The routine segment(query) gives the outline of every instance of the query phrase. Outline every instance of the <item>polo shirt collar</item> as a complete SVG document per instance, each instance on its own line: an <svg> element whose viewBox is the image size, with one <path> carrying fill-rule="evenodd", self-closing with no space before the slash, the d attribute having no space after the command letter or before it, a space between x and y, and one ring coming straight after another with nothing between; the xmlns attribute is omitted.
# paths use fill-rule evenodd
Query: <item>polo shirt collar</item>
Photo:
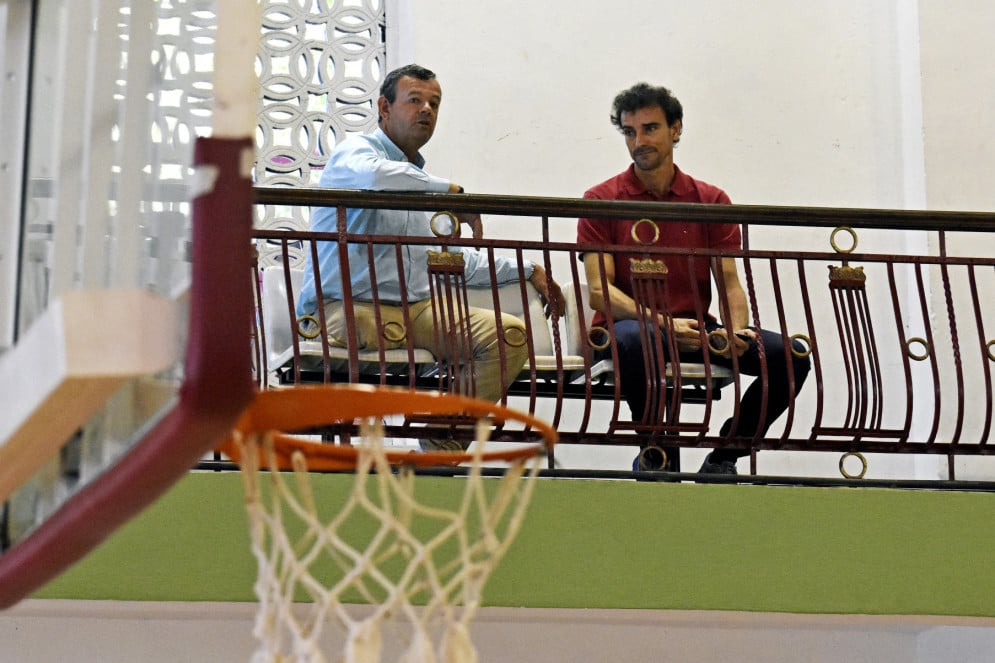
<svg viewBox="0 0 995 663"><path fill-rule="evenodd" d="M408 162L408 158L399 147L394 144L388 136L378 127L373 134L381 144L391 160L404 162ZM425 160L419 152L412 163L420 168L424 168Z"/></svg>
<svg viewBox="0 0 995 663"><path fill-rule="evenodd" d="M622 187L627 195L638 196L652 195L646 188L636 175L634 164L630 164L629 168L625 172L623 176ZM670 188L669 195L677 197L690 193L693 189L692 181L690 177L682 172L675 163L674 168L675 171L673 180Z"/></svg>

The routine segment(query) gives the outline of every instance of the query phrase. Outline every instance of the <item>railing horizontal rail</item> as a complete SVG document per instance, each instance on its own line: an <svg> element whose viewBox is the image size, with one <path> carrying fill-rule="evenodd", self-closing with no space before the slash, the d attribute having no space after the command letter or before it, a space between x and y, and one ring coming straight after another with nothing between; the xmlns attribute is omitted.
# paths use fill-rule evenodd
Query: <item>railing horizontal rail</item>
<svg viewBox="0 0 995 663"><path fill-rule="evenodd" d="M880 262L903 264L940 265L949 263L950 257L933 255L904 255L889 253L854 252L843 255L837 252L825 251L804 251L805 260L816 261ZM649 246L640 250L649 255L685 255L689 252L701 256L723 256L741 258L788 260L800 256L800 251L780 251L756 249L733 251L722 251L706 249L682 250L656 246ZM460 238L447 242L453 245L482 248L566 251L577 250L576 242L564 242L532 240L489 239L482 241L465 238ZM256 239L276 242L288 240L309 241L338 241L338 232L326 232L256 229L253 234ZM368 242L374 244L396 244L398 237L350 234L349 242ZM979 257L959 256L956 264L978 266L995 266L995 257ZM432 246L440 244L437 238L417 237L404 237L404 244Z"/></svg>
<svg viewBox="0 0 995 663"><path fill-rule="evenodd" d="M711 205L680 203L659 204L633 201L617 201L482 194L435 194L328 189L301 187L255 187L255 203L260 204L304 206L349 206L376 209L406 209L424 211L450 210L485 214L573 217L676 219L708 223L751 223L776 226L805 227L832 227L842 225L871 228L933 231L937 230L995 232L995 213L981 212L786 206L733 205Z"/></svg>

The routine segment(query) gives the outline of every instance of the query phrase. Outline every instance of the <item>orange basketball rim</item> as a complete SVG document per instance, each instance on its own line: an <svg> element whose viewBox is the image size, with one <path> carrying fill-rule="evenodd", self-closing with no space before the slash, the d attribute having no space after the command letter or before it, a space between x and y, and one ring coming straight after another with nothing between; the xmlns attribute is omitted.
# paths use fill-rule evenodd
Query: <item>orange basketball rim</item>
<svg viewBox="0 0 995 663"><path fill-rule="evenodd" d="M499 424L509 421L516 421L535 431L541 439L537 442L478 453L440 451L426 452L405 450L384 452L390 464L421 467L457 464L467 462L521 461L551 449L558 439L556 429L528 414L497 404L454 394L389 387L351 384L310 386L259 392L236 424L233 434L219 447L219 451L240 464L241 449L233 436L272 433L274 451L278 469L292 469L292 455L299 450L307 459L308 468L313 471L351 470L357 467L359 448L348 444L333 444L309 441L286 433L392 415L427 416L451 415L490 419ZM265 452L260 448L260 464L267 467Z"/></svg>

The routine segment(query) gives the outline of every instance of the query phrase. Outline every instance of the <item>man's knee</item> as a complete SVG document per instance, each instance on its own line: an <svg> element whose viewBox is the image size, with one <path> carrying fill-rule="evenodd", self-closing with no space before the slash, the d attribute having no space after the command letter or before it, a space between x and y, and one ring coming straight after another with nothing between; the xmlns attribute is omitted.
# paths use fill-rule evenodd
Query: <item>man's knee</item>
<svg viewBox="0 0 995 663"><path fill-rule="evenodd" d="M790 345L791 363L793 373L796 385L800 386L805 380L811 368L811 361L810 354L801 342L797 340L793 340Z"/></svg>
<svg viewBox="0 0 995 663"><path fill-rule="evenodd" d="M487 309L471 309L471 329L476 358L497 360L502 353L505 357L507 363L519 362L520 366L528 356L528 333L524 322L513 315L501 313L499 325L497 316L494 311Z"/></svg>
<svg viewBox="0 0 995 663"><path fill-rule="evenodd" d="M512 315L502 314L502 320L503 344L508 363L522 365L527 361L529 353L528 346L529 337L528 331L523 321Z"/></svg>
<svg viewBox="0 0 995 663"><path fill-rule="evenodd" d="M616 344L620 357L626 357L632 355L641 358L643 353L642 346L642 336L637 322L626 320L617 322L614 326Z"/></svg>

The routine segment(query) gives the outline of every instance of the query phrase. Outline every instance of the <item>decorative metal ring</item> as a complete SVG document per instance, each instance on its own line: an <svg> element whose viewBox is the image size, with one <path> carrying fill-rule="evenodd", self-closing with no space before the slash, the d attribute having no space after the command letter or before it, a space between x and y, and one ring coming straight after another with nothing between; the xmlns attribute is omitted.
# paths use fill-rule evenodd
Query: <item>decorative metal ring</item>
<svg viewBox="0 0 995 663"><path fill-rule="evenodd" d="M848 479L862 479L865 475L868 468L867 458L859 452L850 451L842 455L839 462L839 469L842 475ZM850 456L858 458L861 464L861 469L859 473L855 474L848 472L845 467L845 462Z"/></svg>
<svg viewBox="0 0 995 663"><path fill-rule="evenodd" d="M833 248L837 253L847 254L852 252L857 248L858 242L858 238L856 233L850 226L839 226L832 231L830 241ZM844 250L837 244L836 237L839 232L844 232L850 235L852 239L852 246L848 249Z"/></svg>
<svg viewBox="0 0 995 663"><path fill-rule="evenodd" d="M404 325L395 321L389 321L384 323L382 333L385 340L398 343L403 342L406 338L406 333ZM390 331L391 329L396 329L392 334Z"/></svg>
<svg viewBox="0 0 995 663"><path fill-rule="evenodd" d="M454 213L447 211L438 211L430 218L430 229L436 237L445 238L457 238L460 234L460 222L458 218ZM452 221L453 227L451 233L444 233L439 231L436 225L436 219L441 216L446 216Z"/></svg>
<svg viewBox="0 0 995 663"><path fill-rule="evenodd" d="M588 342L591 347L596 350L602 350L608 348L610 345L610 335L607 328L600 326L594 326L589 329L588 336ZM605 341L600 344L593 342L592 333L596 331L602 333Z"/></svg>
<svg viewBox="0 0 995 663"><path fill-rule="evenodd" d="M995 340L991 340L987 345L987 356L991 361L995 361Z"/></svg>
<svg viewBox="0 0 995 663"><path fill-rule="evenodd" d="M928 358L931 353L931 346L926 340L920 337L912 337L907 340L907 353L911 359L918 361L922 361ZM918 354L912 351L912 343L918 343L922 345L924 349L923 353Z"/></svg>
<svg viewBox="0 0 995 663"><path fill-rule="evenodd" d="M297 329L300 336L308 340L312 340L316 338L320 335L320 322L315 316L309 315L298 317L297 322ZM314 331L310 330L311 325L314 325Z"/></svg>
<svg viewBox="0 0 995 663"><path fill-rule="evenodd" d="M797 333L790 337L791 344L790 347L792 355L799 358L804 358L810 356L812 352L812 345L811 340L808 335L801 333ZM803 341L807 348L802 352L796 351L794 347L794 341Z"/></svg>
<svg viewBox="0 0 995 663"><path fill-rule="evenodd" d="M721 330L716 329L707 334L707 343L709 350L715 354L722 356L730 355L730 348L731 344L727 334L721 332ZM720 346L715 344L715 339L721 339L722 345Z"/></svg>
<svg viewBox="0 0 995 663"><path fill-rule="evenodd" d="M641 449L638 455L638 466L640 470L658 471L666 468L668 460L668 455L662 447L652 444Z"/></svg>
<svg viewBox="0 0 995 663"><path fill-rule="evenodd" d="M505 342L512 347L521 347L526 345L527 341L527 336L525 330L517 327L510 327L504 329Z"/></svg>
<svg viewBox="0 0 995 663"><path fill-rule="evenodd" d="M643 218L635 222L632 227L630 232L633 242L638 244L651 245L655 244L659 240L660 234L660 228L656 223L649 219ZM642 223L650 224L654 230L654 235L652 241L646 242L639 238L637 230Z"/></svg>

